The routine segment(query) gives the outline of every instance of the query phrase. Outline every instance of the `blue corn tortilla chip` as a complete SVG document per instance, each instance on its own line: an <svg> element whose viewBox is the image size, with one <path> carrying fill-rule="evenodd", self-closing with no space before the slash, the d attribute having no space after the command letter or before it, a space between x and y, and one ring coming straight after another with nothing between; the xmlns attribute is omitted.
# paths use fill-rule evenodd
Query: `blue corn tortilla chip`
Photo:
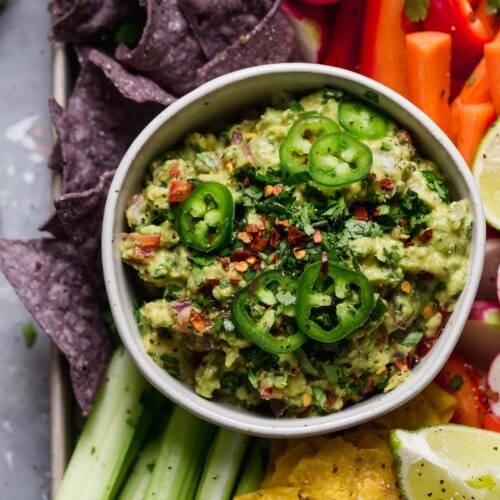
<svg viewBox="0 0 500 500"><path fill-rule="evenodd" d="M207 60L199 44L179 7L180 2L176 0L147 0L147 20L143 33L136 47L129 49L125 44L120 44L115 51L115 58L126 67L147 76L164 88L176 95L181 95L192 89L195 80L197 68L203 65Z"/></svg>
<svg viewBox="0 0 500 500"><path fill-rule="evenodd" d="M100 246L100 241L103 213L108 191L115 172L111 171L103 173L96 187L89 190L77 193L69 193L56 198L54 203L58 222L68 239L72 241L80 258L80 262L87 268L89 278L95 286L97 291L104 297L104 282L102 272Z"/></svg>
<svg viewBox="0 0 500 500"><path fill-rule="evenodd" d="M67 359L69 363L72 384L77 401L84 416L89 413L104 376L106 367L112 351L111 337L101 316L99 308L95 301L95 289L88 283L86 270L79 262L79 256L71 243L50 239L23 240L0 240L0 268L34 318L47 333Z"/></svg>
<svg viewBox="0 0 500 500"><path fill-rule="evenodd" d="M208 60L212 59L216 54L235 42L241 37L250 32L269 11L273 5L274 0L182 0L179 5L203 51L205 56Z"/></svg>
<svg viewBox="0 0 500 500"><path fill-rule="evenodd" d="M132 15L135 9L134 2L125 0L51 0L47 6L53 17L53 23L51 35L53 41L81 43L99 39L113 33L123 20Z"/></svg>
<svg viewBox="0 0 500 500"><path fill-rule="evenodd" d="M53 116L61 152L53 154L52 159L62 160L62 194L85 191L95 187L103 173L115 169L129 145L136 136L149 121L175 99L153 82L144 77L130 74L108 56L95 50L90 50L79 53L83 64L67 107L62 113L56 103L52 99L49 105Z"/></svg>
<svg viewBox="0 0 500 500"><path fill-rule="evenodd" d="M278 0L268 13L252 31L225 49L197 71L196 86L229 72L256 65L284 62L296 59L300 56L293 29L279 9L280 2Z"/></svg>

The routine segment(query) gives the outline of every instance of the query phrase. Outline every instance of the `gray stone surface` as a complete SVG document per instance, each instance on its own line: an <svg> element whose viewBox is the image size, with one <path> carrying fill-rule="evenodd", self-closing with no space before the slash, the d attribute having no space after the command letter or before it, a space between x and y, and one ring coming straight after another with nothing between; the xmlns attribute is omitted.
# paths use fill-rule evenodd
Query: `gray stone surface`
<svg viewBox="0 0 500 500"><path fill-rule="evenodd" d="M7 6L0 14L0 238L25 238L37 236L37 227L49 214L51 205L50 174L46 168L46 160L50 143L50 126L47 105L51 81L51 53L47 36L50 21L44 0L6 0ZM28 349L20 328L32 320L4 278L0 275L0 333L1 337L0 360L0 499L28 500L49 497L49 375L50 343L40 328L35 345Z"/></svg>

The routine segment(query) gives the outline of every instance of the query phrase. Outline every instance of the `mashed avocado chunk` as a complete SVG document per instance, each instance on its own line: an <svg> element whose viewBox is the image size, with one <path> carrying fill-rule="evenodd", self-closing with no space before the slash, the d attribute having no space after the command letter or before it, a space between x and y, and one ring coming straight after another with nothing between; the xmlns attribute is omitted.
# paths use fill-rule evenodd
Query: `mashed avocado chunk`
<svg viewBox="0 0 500 500"><path fill-rule="evenodd" d="M191 385L200 396L281 416L303 417L331 413L378 393L388 392L405 381L442 328L466 282L472 221L467 200L452 200L445 180L436 164L420 156L406 130L375 109L337 89L325 89L290 102L287 108L274 107L247 113L243 120L216 131L191 133L180 144L153 161L142 190L131 199L125 214L131 231L122 236L121 258L134 269L141 284L142 301L135 312L146 351L171 375Z"/></svg>

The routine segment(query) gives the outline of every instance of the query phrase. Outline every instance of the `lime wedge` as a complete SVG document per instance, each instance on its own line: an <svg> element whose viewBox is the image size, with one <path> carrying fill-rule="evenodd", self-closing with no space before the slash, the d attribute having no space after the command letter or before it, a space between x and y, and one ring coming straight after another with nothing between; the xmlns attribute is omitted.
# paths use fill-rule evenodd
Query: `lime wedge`
<svg viewBox="0 0 500 500"><path fill-rule="evenodd" d="M497 229L500 229L500 119L497 119L488 131L481 143L477 151L474 161L472 170L479 189L484 208L486 220L491 225Z"/></svg>
<svg viewBox="0 0 500 500"><path fill-rule="evenodd" d="M416 431L395 430L391 434L391 445L398 464L398 480L400 489L408 500L448 500L452 499L473 500L500 499L500 434L471 427L450 424L424 428Z"/></svg>

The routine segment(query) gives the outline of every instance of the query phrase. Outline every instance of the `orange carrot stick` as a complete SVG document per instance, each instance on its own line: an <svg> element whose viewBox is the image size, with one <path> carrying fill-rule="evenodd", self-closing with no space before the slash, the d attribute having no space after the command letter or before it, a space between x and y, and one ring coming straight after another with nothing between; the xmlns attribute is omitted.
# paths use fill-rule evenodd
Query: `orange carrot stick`
<svg viewBox="0 0 500 500"><path fill-rule="evenodd" d="M480 20L485 30L490 38L494 37L497 31L498 27L498 20L496 15L492 13L488 13L488 0L480 0L474 12L476 17Z"/></svg>
<svg viewBox="0 0 500 500"><path fill-rule="evenodd" d="M403 95L407 95L407 82L405 40L405 34L415 31L416 27L407 22L403 12L404 0L369 0L366 6L361 53L360 72L384 84Z"/></svg>
<svg viewBox="0 0 500 500"><path fill-rule="evenodd" d="M491 101L491 97L485 61L483 58L476 67L464 86L458 97L460 97L464 104L482 103ZM500 42L500 31L499 31L491 43Z"/></svg>
<svg viewBox="0 0 500 500"><path fill-rule="evenodd" d="M406 35L406 43L408 86L408 98L438 124L444 131L448 133L450 117L449 98L450 86L451 50L451 35L443 33L428 31Z"/></svg>
<svg viewBox="0 0 500 500"><path fill-rule="evenodd" d="M464 104L460 97L456 97L453 101L450 107L450 124L448 132L448 135L452 142L457 143L458 136L459 132L459 122L460 116L462 112L461 110Z"/></svg>
<svg viewBox="0 0 500 500"><path fill-rule="evenodd" d="M485 43L484 50L484 57L486 65L488 83L495 110L497 114L500 114L500 42Z"/></svg>
<svg viewBox="0 0 500 500"><path fill-rule="evenodd" d="M486 132L496 118L496 113L492 103L480 103L478 104L464 104L459 111L458 124L459 127L456 145L470 167L471 166L477 149Z"/></svg>

